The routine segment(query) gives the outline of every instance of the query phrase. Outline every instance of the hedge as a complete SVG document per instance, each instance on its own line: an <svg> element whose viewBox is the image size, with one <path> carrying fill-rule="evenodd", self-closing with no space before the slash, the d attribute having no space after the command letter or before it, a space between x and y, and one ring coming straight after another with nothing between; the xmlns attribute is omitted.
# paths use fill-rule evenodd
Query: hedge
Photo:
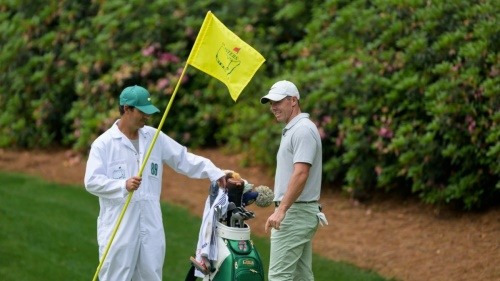
<svg viewBox="0 0 500 281"><path fill-rule="evenodd" d="M175 0L133 1L50 1L43 3L16 0L0 4L0 108L0 147L19 147L34 148L64 145L86 153L92 141L118 118L117 97L123 87L134 84L146 85L159 108L166 107L206 12L210 10L230 28L262 53L267 60L236 103L232 102L224 85L193 68L189 68L163 130L188 146L225 146L248 155L248 160L273 167L280 136L280 124L276 124L267 107L259 104L259 99L276 80L285 79L293 80L301 90L303 110L310 113L322 133L324 154L324 182L330 186L339 186L353 194L370 194L379 190L411 193L428 203L454 205L467 209L498 204L500 197L500 145L499 4L494 0L474 1L415 0L395 1L314 1L194 1ZM155 116L152 123L157 124L161 116Z"/></svg>

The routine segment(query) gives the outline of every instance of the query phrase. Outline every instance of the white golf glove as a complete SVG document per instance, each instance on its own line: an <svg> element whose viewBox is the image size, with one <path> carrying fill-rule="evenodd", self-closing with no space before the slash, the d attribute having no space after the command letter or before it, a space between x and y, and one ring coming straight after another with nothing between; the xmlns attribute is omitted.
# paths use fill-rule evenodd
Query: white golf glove
<svg viewBox="0 0 500 281"><path fill-rule="evenodd" d="M319 212L316 214L319 220L320 225L323 226L328 225L328 222L324 213L320 212Z"/></svg>

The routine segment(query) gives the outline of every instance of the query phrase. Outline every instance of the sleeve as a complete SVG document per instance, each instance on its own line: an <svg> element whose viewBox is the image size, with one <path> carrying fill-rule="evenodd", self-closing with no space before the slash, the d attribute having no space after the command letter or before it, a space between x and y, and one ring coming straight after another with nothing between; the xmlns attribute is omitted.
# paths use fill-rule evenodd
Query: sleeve
<svg viewBox="0 0 500 281"><path fill-rule="evenodd" d="M200 179L209 178L212 182L226 175L222 170L218 168L208 159L188 152L186 147L180 144L162 132L160 136L162 148L162 158L163 162L179 173L192 178Z"/></svg>
<svg viewBox="0 0 500 281"><path fill-rule="evenodd" d="M313 134L309 128L305 127L301 127L295 132L292 137L293 155L293 163L308 163L312 165L316 152L317 147L316 146L316 142Z"/></svg>
<svg viewBox="0 0 500 281"><path fill-rule="evenodd" d="M91 148L88 159L86 169L84 181L85 187L88 192L97 196L108 199L120 199L125 197L129 194L126 188L126 179L112 179L107 176L106 154L102 144L94 142Z"/></svg>

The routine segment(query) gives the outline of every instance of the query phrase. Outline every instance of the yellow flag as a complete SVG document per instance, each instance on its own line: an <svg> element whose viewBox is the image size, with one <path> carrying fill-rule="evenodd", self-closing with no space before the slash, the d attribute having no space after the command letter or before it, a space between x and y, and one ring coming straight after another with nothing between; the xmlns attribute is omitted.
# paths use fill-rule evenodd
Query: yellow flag
<svg viewBox="0 0 500 281"><path fill-rule="evenodd" d="M231 96L235 102L241 92L251 79L255 73L265 60L263 56L231 31L209 11L206 16L203 23L194 45L188 58L187 63L216 78L222 82L228 87Z"/></svg>

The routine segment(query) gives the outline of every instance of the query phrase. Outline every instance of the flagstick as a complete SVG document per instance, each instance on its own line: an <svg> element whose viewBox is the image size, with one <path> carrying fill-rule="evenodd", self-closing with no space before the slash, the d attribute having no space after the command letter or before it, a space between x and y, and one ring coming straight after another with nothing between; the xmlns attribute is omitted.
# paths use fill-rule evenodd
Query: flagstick
<svg viewBox="0 0 500 281"><path fill-rule="evenodd" d="M173 102L180 84L182 80L188 65L187 61L185 66L177 83L171 98L170 99L166 109L158 127L151 143L146 154L142 164L138 173L138 177L142 177L142 173L149 158L155 143L168 114ZM134 191L130 191L128 195L127 199L123 208L116 223L109 241L107 245L104 253L98 266L94 276L92 280L94 281L97 280L98 275L102 267L104 261L109 251L110 247L112 243L126 211L133 195Z"/></svg>

